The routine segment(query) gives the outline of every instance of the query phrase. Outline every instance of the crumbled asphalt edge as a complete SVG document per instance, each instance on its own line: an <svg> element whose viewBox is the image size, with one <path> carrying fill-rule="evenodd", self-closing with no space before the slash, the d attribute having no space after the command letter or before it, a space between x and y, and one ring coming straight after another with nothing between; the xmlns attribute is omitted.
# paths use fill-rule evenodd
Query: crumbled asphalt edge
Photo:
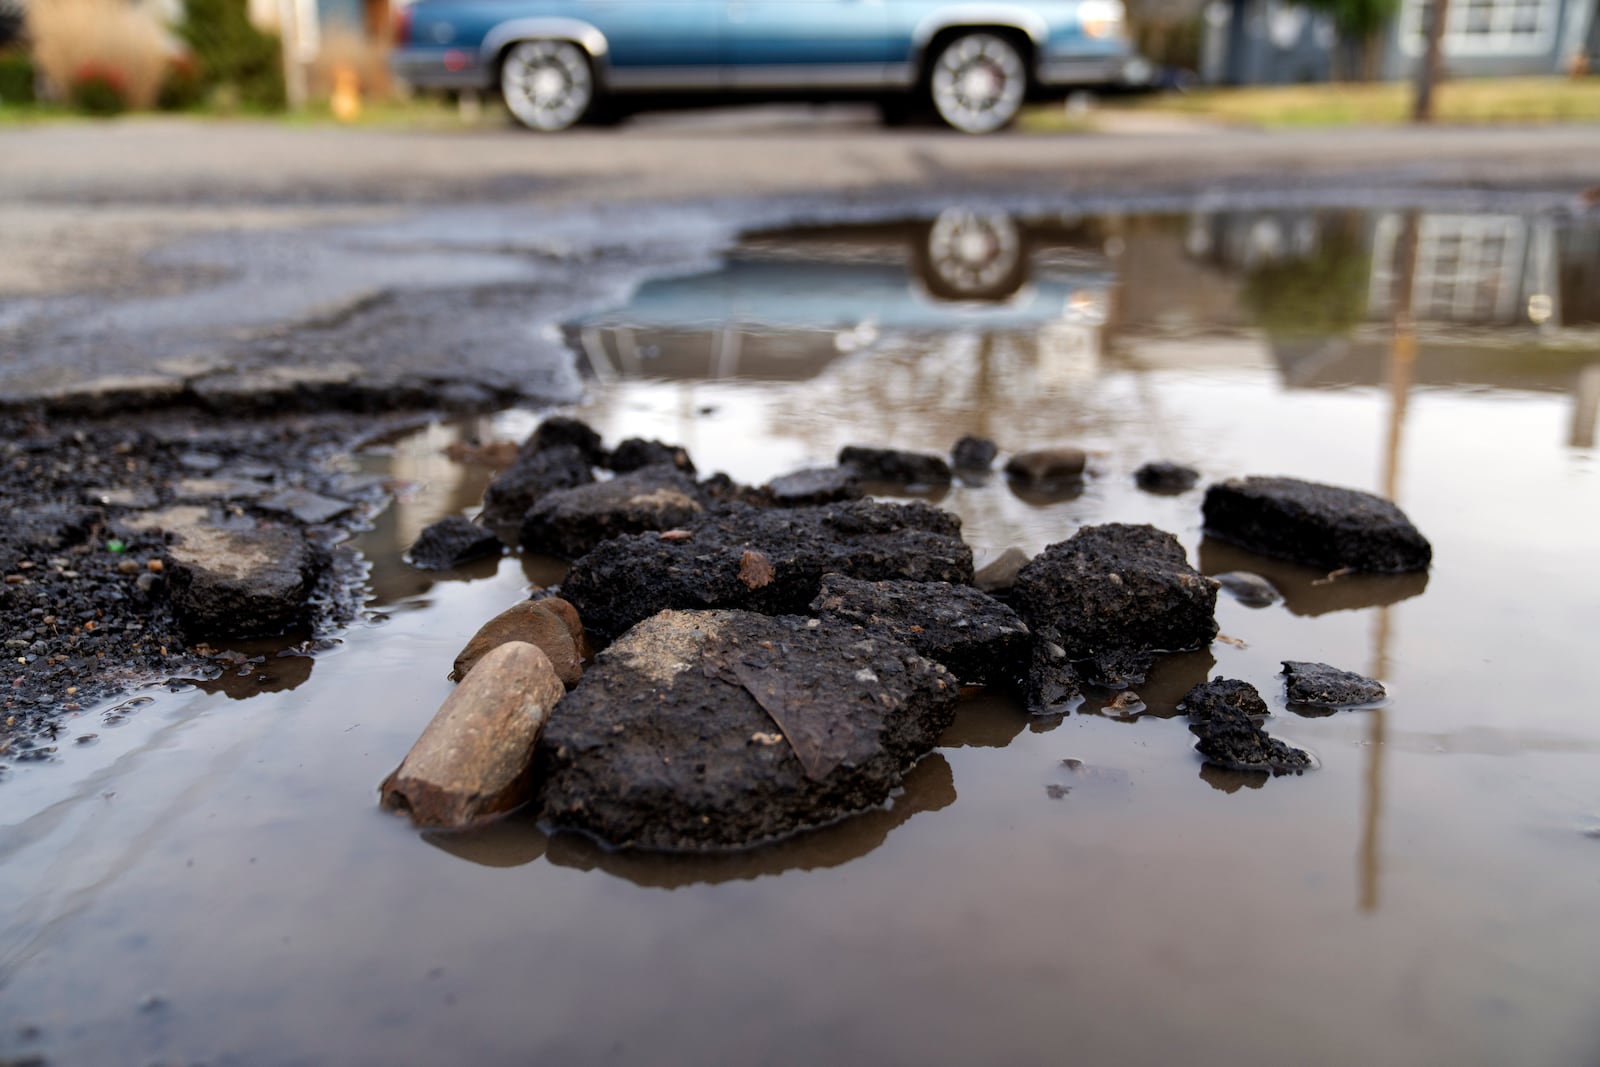
<svg viewBox="0 0 1600 1067"><path fill-rule="evenodd" d="M412 412L369 417L327 413L243 420L143 413L98 420L46 419L38 409L30 413L0 412L0 509L56 504L82 507L93 517L86 538L49 551L0 544L0 563L9 579L0 588L0 646L7 668L0 715L0 781L13 763L55 759L64 719L137 689L173 683L214 681L227 673L247 678L276 653L313 654L330 646L364 609L369 564L343 542L366 527L388 501L387 488L375 480L353 479L328 463L379 438L415 427L421 419ZM301 489L351 502L352 510L334 521L310 527L242 500L224 503L226 514L243 520L256 515L306 529L308 537L331 549L332 562L309 599L311 625L276 642L253 642L245 653L182 640L165 588L165 575L149 568L167 549L162 535L133 531L125 520L177 502L176 481L209 474L194 467L196 455L216 458L219 471L247 469L274 487ZM145 507L84 503L86 490L120 489L143 495ZM115 725L130 709L128 704L103 712L104 725ZM73 733L79 740L96 731L91 726Z"/></svg>
<svg viewBox="0 0 1600 1067"><path fill-rule="evenodd" d="M244 367L188 376L149 375L130 380L112 380L42 395L0 396L0 416L26 421L96 419L138 413L155 416L167 414L234 419L321 413L374 416L399 412L448 412L466 414L504 409L520 403L548 403L548 398L528 395L511 384L463 380L449 376L404 376L385 379L351 376L327 378L314 368L269 368L261 372Z"/></svg>

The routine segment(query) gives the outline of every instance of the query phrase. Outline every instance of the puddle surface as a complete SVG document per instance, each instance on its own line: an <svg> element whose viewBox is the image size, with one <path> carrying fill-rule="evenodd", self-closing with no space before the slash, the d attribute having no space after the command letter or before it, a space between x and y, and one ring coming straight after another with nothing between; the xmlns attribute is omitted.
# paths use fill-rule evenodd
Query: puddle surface
<svg viewBox="0 0 1600 1067"><path fill-rule="evenodd" d="M961 515L980 564L1015 544L1031 552L1098 521L1150 522L1177 534L1206 573L1251 569L1278 584L1286 602L1258 609L1220 597L1221 639L1208 651L1167 659L1128 711L1091 701L1064 720L1031 721L1001 696L976 695L890 807L770 848L711 859L614 854L513 821L469 836L420 834L376 809L376 790L447 693L449 662L472 629L560 569L516 558L444 579L409 570L398 555L430 520L475 508L489 473L444 458L454 440L529 432L525 414L431 429L354 462L412 485L358 542L372 562L371 616L315 661L298 658L256 696L156 689L68 723L60 765L13 769L0 830L0 1050L63 1062L860 1063L1594 1063L1600 1055L1600 729L1592 663L1600 598L1600 480L1593 443L1600 395L1600 227L1557 217L1320 213L1018 220L952 211L931 222L753 236L712 272L647 283L628 305L571 322L565 333L597 384L579 412L613 441L635 434L685 444L701 467L757 483L860 443L944 452L963 433L993 437L1007 450L1067 442L1090 449L1092 477L1076 495L1018 495L1001 478L958 484L938 501ZM1332 581L1202 539L1198 490L1168 498L1135 491L1131 472L1155 458L1193 464L1207 481L1243 473L1287 473L1393 495L1435 545L1431 574ZM1275 711L1271 732L1316 754L1314 773L1273 780L1203 770L1170 706L1193 683L1214 674L1253 681ZM1316 659L1383 678L1392 696L1383 708L1302 718L1284 707L1278 660Z"/></svg>

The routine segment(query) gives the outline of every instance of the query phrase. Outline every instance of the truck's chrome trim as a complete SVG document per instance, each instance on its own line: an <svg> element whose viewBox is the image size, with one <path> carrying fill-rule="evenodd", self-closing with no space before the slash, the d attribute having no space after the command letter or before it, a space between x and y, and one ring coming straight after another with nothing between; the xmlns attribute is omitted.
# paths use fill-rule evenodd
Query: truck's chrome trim
<svg viewBox="0 0 1600 1067"><path fill-rule="evenodd" d="M607 68L605 80L608 89L624 92L690 90L714 90L724 88L722 68L714 66L661 67Z"/></svg>
<svg viewBox="0 0 1600 1067"><path fill-rule="evenodd" d="M562 17L510 19L493 27L485 37L480 48L480 55L486 68L493 68L497 56L509 45L519 40L538 39L567 40L579 45L595 60L603 61L609 52L609 44L603 33L593 25L581 20Z"/></svg>
<svg viewBox="0 0 1600 1067"><path fill-rule="evenodd" d="M1115 56L1084 58L1056 59L1038 63L1035 76L1040 84L1050 86L1094 85L1125 82L1125 66L1130 62L1130 56Z"/></svg>
<svg viewBox="0 0 1600 1067"><path fill-rule="evenodd" d="M905 87L913 83L914 69L910 63L847 63L843 64L783 64L736 66L730 67L727 84L730 89L755 89L860 88Z"/></svg>

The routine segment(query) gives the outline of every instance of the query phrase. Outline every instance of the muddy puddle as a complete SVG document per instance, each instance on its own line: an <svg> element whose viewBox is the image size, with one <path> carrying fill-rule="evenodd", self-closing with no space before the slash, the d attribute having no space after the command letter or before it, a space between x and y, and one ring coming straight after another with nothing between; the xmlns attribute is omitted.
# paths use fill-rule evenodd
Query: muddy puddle
<svg viewBox="0 0 1600 1067"><path fill-rule="evenodd" d="M447 693L449 662L475 627L561 568L517 557L445 577L411 571L398 555L429 521L476 508L489 473L445 458L453 441L527 435L538 418L524 413L436 426L349 461L406 486L357 544L371 562L369 613L328 651L267 671L279 684L214 691L156 688L67 722L57 765L17 767L0 790L0 1050L59 1063L1331 1063L1579 1064L1600 1062L1600 721L1593 665L1599 614L1600 227L1558 217L1340 212L1029 219L953 210L926 222L754 235L709 272L648 282L626 305L585 314L561 327L593 388L578 413L612 441L635 434L685 444L701 468L754 482L831 459L847 442L944 452L964 433L995 438L1004 450L1067 442L1090 449L1092 475L1080 492L1018 493L1002 477L958 483L937 501L960 514L980 565L1014 544L1032 552L1096 521L1150 522L1175 533L1206 573L1245 569L1268 575L1287 600L1262 609L1219 598L1220 640L1208 651L1168 660L1141 690L1145 711L1110 709L1104 692L1064 719L1031 720L1004 697L978 694L886 809L761 850L710 859L615 854L514 820L471 835L422 834L376 808L376 790ZM1156 458L1189 463L1208 481L1243 473L1286 473L1392 495L1435 545L1429 575L1333 580L1203 539L1197 490L1166 497L1136 491L1131 472ZM1271 731L1316 755L1313 773L1271 780L1204 770L1171 706L1191 684L1215 674L1254 682L1274 709ZM1284 707L1279 660L1320 660L1382 678L1392 694L1383 708L1303 718Z"/></svg>

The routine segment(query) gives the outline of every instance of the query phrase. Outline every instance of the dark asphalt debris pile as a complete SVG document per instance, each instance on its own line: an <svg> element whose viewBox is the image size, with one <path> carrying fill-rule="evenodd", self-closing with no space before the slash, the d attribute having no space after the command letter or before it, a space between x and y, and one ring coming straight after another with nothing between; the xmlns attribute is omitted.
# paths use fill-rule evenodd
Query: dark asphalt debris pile
<svg viewBox="0 0 1600 1067"><path fill-rule="evenodd" d="M534 800L551 827L580 830L615 845L676 849L743 847L881 805L950 723L962 684L1018 689L1032 714L1068 714L1090 693L1123 690L1106 705L1132 715L1187 711L1204 761L1237 771L1278 774L1310 768L1313 759L1264 732L1272 711L1248 683L1221 679L1190 691L1181 708L1152 708L1135 692L1168 654L1206 647L1216 635L1217 583L1193 568L1175 537L1150 526L1090 525L1033 557L1010 549L978 578L957 517L928 503L858 499L864 484L898 483L915 492L949 483L951 466L939 457L879 448L844 448L838 467L803 471L755 489L718 474L702 479L682 446L632 437L610 451L590 426L556 416L519 446L492 449L499 473L476 520L452 515L428 528L407 554L413 566L446 568L504 551L502 538L514 530L522 549L572 560L562 585L488 623L455 663L462 695L413 760L443 792L439 811L472 818ZM12 671L0 762L50 758L58 718L137 685L186 678L242 696L255 676L263 688L300 684L310 672L263 665L265 653L218 647L229 638L266 637L268 648L304 652L355 614L361 569L339 542L387 499L385 486L340 473L325 461L382 423L336 415L130 423L113 417L71 424L11 413L0 461L0 594ZM1421 537L1362 494L1270 480L1275 499L1309 497L1315 509L1253 504L1246 521L1211 504L1234 490L1208 492L1207 521L1294 558L1325 558L1331 542L1342 565L1387 565ZM1285 663L1287 706L1350 707L1383 699L1380 684L1315 663ZM1064 445L1010 457L1016 482L1096 476L1083 450ZM482 729L507 732L521 754L481 768L431 760ZM475 674L487 662L501 677L552 679L571 694L516 701ZM963 441L956 463L980 475L1001 457L989 442ZM495 804L453 803L466 793L493 779Z"/></svg>
<svg viewBox="0 0 1600 1067"><path fill-rule="evenodd" d="M1218 634L1215 610L1220 583L1196 571L1176 537L1151 526L1088 526L1031 558L1016 548L1003 553L979 576L957 518L929 504L857 500L863 484L897 483L913 491L945 483L950 467L939 457L880 448L846 447L837 467L800 470L754 490L719 474L697 482L693 460L680 447L632 438L611 452L581 423L549 420L523 445L485 504L499 508L517 487L522 548L572 559L557 600L533 600L485 626L468 650L505 640L531 641L550 652L571 692L550 710L527 796L549 828L581 831L613 846L676 850L736 848L768 840L878 805L949 723L959 685L1016 689L1033 715L1069 714L1092 692L1118 691L1105 708L1125 715L1187 713L1203 762L1242 774L1293 774L1314 766L1312 757L1265 732L1273 711L1250 683L1222 678L1195 686L1178 706L1153 708L1136 692L1166 655L1207 647ZM1065 445L1009 457L1012 484L1092 478L1087 452ZM1290 692L1339 699L1359 680L1289 662ZM1185 492L1198 472L1170 464L1146 464L1137 478L1151 491ZM999 456L991 442L965 440L952 452L958 468L980 473ZM574 662L568 631L610 646ZM543 604L558 604L571 620L534 619ZM492 718L504 702L484 697L480 714ZM539 485L526 471L560 471ZM1271 535L1293 540L1294 524ZM456 678L473 679L458 659ZM476 527L456 518L463 537Z"/></svg>

